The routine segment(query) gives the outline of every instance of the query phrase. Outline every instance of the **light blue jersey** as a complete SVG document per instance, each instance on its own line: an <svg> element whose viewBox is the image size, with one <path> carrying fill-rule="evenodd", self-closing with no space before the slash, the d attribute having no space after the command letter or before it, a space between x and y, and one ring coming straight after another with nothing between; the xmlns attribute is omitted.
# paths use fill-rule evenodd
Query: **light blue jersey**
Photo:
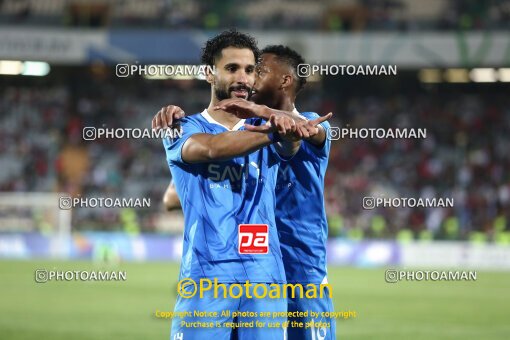
<svg viewBox="0 0 510 340"><path fill-rule="evenodd" d="M289 161L281 163L278 174L276 190L276 218L283 256L284 264L288 282L295 283L308 283L321 284L327 275L326 264L326 244L328 233L328 228L324 200L324 179L328 163L331 142L327 137L323 145L318 147L308 142L303 141L297 154ZM305 112L300 114L310 120L320 117L315 112ZM326 131L331 127L327 121L320 124Z"/></svg>
<svg viewBox="0 0 510 340"><path fill-rule="evenodd" d="M276 219L283 257L287 280L291 283L308 284L316 284L319 292L319 284L327 282L326 247L328 228L324 200L324 179L328 163L331 141L327 138L322 146L316 146L303 140L299 150L291 160L281 163L277 179L276 194L277 200ZM336 319L328 317L313 318L309 313L308 317L299 318L289 317L289 321L301 322L306 325L319 325L311 327L291 327L287 329L289 339L314 340L332 340L336 338ZM320 315L334 310L332 299L327 296L314 298L292 297L289 293L288 300L288 312L307 312L313 311ZM314 112L305 112L300 114L310 120L320 117ZM320 124L326 131L331 127L327 121Z"/></svg>
<svg viewBox="0 0 510 340"><path fill-rule="evenodd" d="M217 278L220 283L243 283L247 281L265 283L285 283L285 276L274 214L276 177L281 160L273 146L265 147L248 155L231 159L227 161L207 162L191 164L184 162L181 155L182 147L188 138L198 133L218 134L229 131L226 127L217 122L206 111L186 117L181 120L182 136L171 140L164 140L166 155L176 189L181 201L185 220L182 259L180 273L180 279L189 277L195 280L202 278ZM267 250L260 253L241 253L239 238L239 228L240 224L258 224L267 225ZM232 130L244 130L243 120ZM256 124L254 119L250 124Z"/></svg>

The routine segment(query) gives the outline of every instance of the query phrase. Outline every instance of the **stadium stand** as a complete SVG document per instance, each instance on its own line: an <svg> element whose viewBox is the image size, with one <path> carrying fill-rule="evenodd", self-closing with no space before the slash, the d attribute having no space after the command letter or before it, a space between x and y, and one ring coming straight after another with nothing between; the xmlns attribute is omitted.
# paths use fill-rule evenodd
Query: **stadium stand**
<svg viewBox="0 0 510 340"><path fill-rule="evenodd" d="M468 30L507 29L510 24L510 0L479 1L471 0L434 0L423 2L407 0L331 0L320 2L307 0L291 1L247 1L240 3L232 1L215 1L195 0L191 1L165 0L138 1L134 0L101 0L85 2L74 0L2 0L0 4L0 24L41 25L133 27L216 29L222 29L235 26L241 29L285 30L350 31L417 31L463 29Z"/></svg>
<svg viewBox="0 0 510 340"><path fill-rule="evenodd" d="M414 237L431 237L441 239L467 239L471 231L482 231L490 239L495 230L495 225L510 214L509 157L505 146L509 143L507 131L510 127L508 97L497 93L460 94L452 92L430 96L423 93L381 94L357 94L347 96L345 101L334 90L326 96L318 84L311 83L298 101L300 110L318 109L319 113L334 112L333 127L423 127L427 129L427 138L422 140L385 140L343 139L333 142L326 182L326 198L332 236L395 238L403 230L411 231ZM208 90L204 83L197 81L171 81L163 82L140 80L142 86L133 86L133 82L120 82L83 76L79 85L64 80L53 87L41 88L11 86L0 90L0 105L3 113L0 117L0 168L0 191L56 191L85 196L150 197L156 202L140 213L140 225L143 231L157 230L157 217L162 211L159 201L170 179L161 144L158 140L83 140L81 133L84 126L149 127L152 116L165 104L178 104L189 113L197 112L207 105ZM364 196L407 197L454 197L455 209L385 209L363 210L360 202ZM77 209L73 217L73 229L84 230L107 227L113 231L121 228L120 211L113 209Z"/></svg>

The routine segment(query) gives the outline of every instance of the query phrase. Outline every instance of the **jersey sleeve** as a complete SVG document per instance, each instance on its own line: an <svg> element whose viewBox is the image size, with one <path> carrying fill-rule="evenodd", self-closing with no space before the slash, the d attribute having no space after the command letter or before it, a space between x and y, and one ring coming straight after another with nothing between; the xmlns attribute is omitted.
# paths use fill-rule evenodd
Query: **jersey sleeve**
<svg viewBox="0 0 510 340"><path fill-rule="evenodd" d="M311 143L303 140L301 147L306 149L306 150L319 157L323 157L328 158L329 156L329 152L331 145L331 141L328 137L329 135L329 131L331 127L328 121L323 122L318 124L324 128L326 134L326 138L322 146L318 146ZM306 119L311 120L321 117L317 113L313 112L303 112L300 114L306 118Z"/></svg>
<svg viewBox="0 0 510 340"><path fill-rule="evenodd" d="M181 134L173 137L175 138L167 138L163 140L163 144L165 149L167 160L170 163L177 163L186 164L182 158L182 148L185 142L193 135L199 133L204 133L203 127L195 120L191 118L186 117L181 120Z"/></svg>

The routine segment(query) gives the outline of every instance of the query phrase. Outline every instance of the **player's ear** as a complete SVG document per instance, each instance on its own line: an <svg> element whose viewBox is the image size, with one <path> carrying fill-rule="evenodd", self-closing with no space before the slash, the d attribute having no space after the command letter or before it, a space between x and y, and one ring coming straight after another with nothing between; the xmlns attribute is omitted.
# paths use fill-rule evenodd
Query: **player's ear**
<svg viewBox="0 0 510 340"><path fill-rule="evenodd" d="M213 69L215 68L211 68L207 67L206 70L206 80L209 84L213 84L214 86L214 76Z"/></svg>
<svg viewBox="0 0 510 340"><path fill-rule="evenodd" d="M292 76L293 75L288 74L284 74L282 77L281 82L281 87L284 88L288 88L292 87L294 80Z"/></svg>

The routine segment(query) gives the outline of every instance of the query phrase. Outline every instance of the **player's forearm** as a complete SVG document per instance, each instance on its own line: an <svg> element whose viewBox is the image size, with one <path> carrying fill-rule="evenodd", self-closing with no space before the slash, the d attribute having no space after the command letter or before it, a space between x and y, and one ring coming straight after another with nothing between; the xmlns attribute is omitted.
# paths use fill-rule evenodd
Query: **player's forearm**
<svg viewBox="0 0 510 340"><path fill-rule="evenodd" d="M258 112L258 116L263 119L268 120L272 114L277 115L284 115L292 119L296 122L298 122L306 120L306 119L292 111L286 111L273 109L266 106L262 106L264 107Z"/></svg>
<svg viewBox="0 0 510 340"><path fill-rule="evenodd" d="M217 135L203 134L191 137L185 144L182 151L183 160L190 163L195 163L226 160L252 153L253 152L272 143L272 140L268 134L248 131L234 131L232 132L225 132Z"/></svg>
<svg viewBox="0 0 510 340"><path fill-rule="evenodd" d="M317 146L321 146L324 145L325 140L327 136L325 130L322 126L318 125L319 133L309 138L304 138L304 139L312 144Z"/></svg>
<svg viewBox="0 0 510 340"><path fill-rule="evenodd" d="M236 131L234 132L228 132L216 135L214 135L211 141L210 160L224 160L249 154L272 143L272 141L268 134L246 131Z"/></svg>

